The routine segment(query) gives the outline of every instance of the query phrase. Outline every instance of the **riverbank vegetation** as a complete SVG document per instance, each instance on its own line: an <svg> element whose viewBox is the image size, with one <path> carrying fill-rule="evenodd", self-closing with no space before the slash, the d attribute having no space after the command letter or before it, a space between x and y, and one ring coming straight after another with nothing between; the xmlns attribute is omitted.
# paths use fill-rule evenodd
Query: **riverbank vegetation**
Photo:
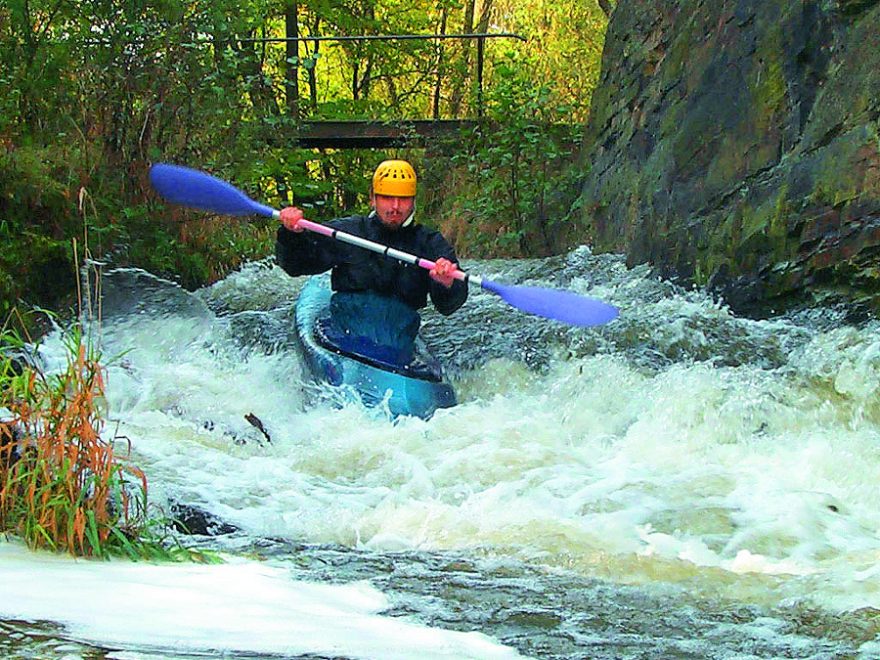
<svg viewBox="0 0 880 660"><path fill-rule="evenodd" d="M0 534L16 536L32 548L67 552L71 555L98 558L123 556L131 559L217 561L211 553L187 549L170 534L171 523L148 507L148 487L146 475L129 460L127 439L112 434L108 441L104 392L105 371L99 351L78 323L63 333L67 364L51 372L43 367L32 342L25 342L8 325L0 330Z"/></svg>
<svg viewBox="0 0 880 660"><path fill-rule="evenodd" d="M271 253L274 226L271 221L221 218L163 205L150 191L147 178L150 162L179 162L216 173L270 205L299 204L317 221L365 207L369 173L382 156L398 155L413 159L422 177L419 205L422 221L443 228L464 256L541 254L561 250L578 237L563 221L577 195L577 152L597 72L610 3L531 0L358 1L340 6L313 1L223 0L58 3L54 0L11 0L0 7L0 277L0 319L20 300L62 311L73 306L75 281L71 238L86 236L93 256L111 264L138 266L192 288L214 281L244 262ZM479 122L450 143L435 143L426 149L370 150L305 149L295 146L304 122L325 119L451 119L472 118ZM506 33L524 38L338 41L329 38L344 35ZM270 41L288 36L302 41Z"/></svg>
<svg viewBox="0 0 880 660"><path fill-rule="evenodd" d="M0 338L6 352L0 360L0 388L5 415L0 428L0 532L11 532L20 537L31 547L67 551L72 554L99 557L132 544L144 519L146 499L146 479L138 469L117 460L114 443L102 439L103 369L95 352L76 329L65 337L69 355L66 368L56 374L47 374L26 358L26 345L8 330ZM16 363L8 352L17 350L22 359Z"/></svg>

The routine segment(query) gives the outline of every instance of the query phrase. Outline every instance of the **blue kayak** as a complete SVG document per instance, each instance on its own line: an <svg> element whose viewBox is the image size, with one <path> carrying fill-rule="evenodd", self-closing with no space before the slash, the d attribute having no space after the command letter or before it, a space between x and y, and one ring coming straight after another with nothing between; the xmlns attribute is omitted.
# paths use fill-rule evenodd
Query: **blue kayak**
<svg viewBox="0 0 880 660"><path fill-rule="evenodd" d="M295 317L296 330L306 366L316 381L341 388L348 398L358 399L367 406L378 406L387 400L388 409L393 417L408 415L428 419L437 409L455 406L456 398L452 387L445 381L440 363L430 353L418 333L419 314L401 301L369 292L358 293L332 292L327 274L310 277L302 290L296 304Z"/></svg>

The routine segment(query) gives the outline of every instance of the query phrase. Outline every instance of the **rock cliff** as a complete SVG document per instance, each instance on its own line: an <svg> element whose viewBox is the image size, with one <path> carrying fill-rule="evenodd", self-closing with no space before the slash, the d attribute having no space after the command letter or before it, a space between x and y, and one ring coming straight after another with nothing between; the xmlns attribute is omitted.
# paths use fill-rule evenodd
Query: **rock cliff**
<svg viewBox="0 0 880 660"><path fill-rule="evenodd" d="M880 0L627 0L618 4L607 33L602 73L586 135L585 154L590 167L582 192L582 209L596 248L626 252L629 263L651 262L662 272L719 290L734 309L770 311L806 294L814 298L831 292L878 306L880 287Z"/></svg>

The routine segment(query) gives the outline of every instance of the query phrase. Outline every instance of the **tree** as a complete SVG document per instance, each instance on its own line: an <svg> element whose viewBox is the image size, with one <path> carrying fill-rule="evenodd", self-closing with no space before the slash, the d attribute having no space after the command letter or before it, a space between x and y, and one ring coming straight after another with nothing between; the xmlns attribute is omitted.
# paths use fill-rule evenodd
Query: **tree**
<svg viewBox="0 0 880 660"><path fill-rule="evenodd" d="M299 16L297 0L287 0L285 7L285 32L287 39L291 40L286 43L285 52L286 57L285 62L286 99L289 114L296 119L299 115Z"/></svg>

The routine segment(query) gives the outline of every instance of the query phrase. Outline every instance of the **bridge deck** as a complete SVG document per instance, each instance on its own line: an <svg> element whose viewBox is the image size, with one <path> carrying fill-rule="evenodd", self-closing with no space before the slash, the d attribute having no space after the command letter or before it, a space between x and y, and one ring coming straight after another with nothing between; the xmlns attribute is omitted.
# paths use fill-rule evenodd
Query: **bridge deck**
<svg viewBox="0 0 880 660"><path fill-rule="evenodd" d="M441 138L456 138L462 130L475 127L478 122L474 120L403 120L391 122L362 121L312 121L303 123L296 141L301 147L318 148L385 148L399 146L424 146Z"/></svg>

